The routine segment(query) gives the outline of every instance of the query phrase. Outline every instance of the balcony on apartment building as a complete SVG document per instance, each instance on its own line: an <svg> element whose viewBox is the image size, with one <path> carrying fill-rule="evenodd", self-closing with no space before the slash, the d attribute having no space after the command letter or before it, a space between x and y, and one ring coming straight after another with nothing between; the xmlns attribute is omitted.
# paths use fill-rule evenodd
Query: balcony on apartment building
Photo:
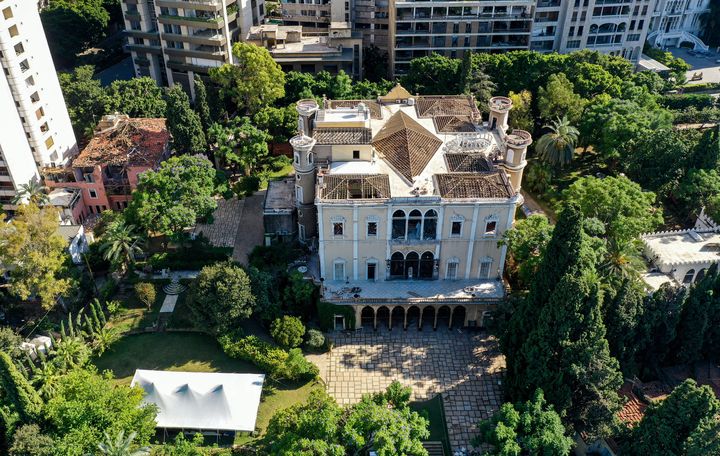
<svg viewBox="0 0 720 456"><path fill-rule="evenodd" d="M458 19L481 19L494 20L523 19L532 20L532 14L523 7L519 8L505 9L501 9L495 6L495 10L486 8L474 7L454 7L437 6L433 7L398 8L397 16L397 20L407 20L428 19L435 20Z"/></svg>
<svg viewBox="0 0 720 456"><path fill-rule="evenodd" d="M222 29L225 24L225 20L221 11L212 12L201 10L186 10L184 15L180 15L176 9L161 8L161 13L158 17L158 21L162 24L177 25L183 25L191 27L198 27L199 24L204 24L207 28ZM238 8L237 4L232 4L227 9L228 22L234 21L237 17Z"/></svg>
<svg viewBox="0 0 720 456"><path fill-rule="evenodd" d="M206 11L221 11L225 2L222 0L155 0L155 6L160 7L175 8L192 9Z"/></svg>

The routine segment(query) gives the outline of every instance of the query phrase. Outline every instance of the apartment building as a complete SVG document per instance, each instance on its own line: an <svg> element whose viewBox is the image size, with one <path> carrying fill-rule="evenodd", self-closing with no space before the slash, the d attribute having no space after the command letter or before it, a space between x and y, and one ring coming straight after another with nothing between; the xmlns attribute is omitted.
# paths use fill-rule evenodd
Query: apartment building
<svg viewBox="0 0 720 456"><path fill-rule="evenodd" d="M0 0L0 65L2 69L0 76L0 146L0 203L5 211L14 209L11 202L20 186L39 179L39 169L45 166L61 166L77 153L77 145L40 19L37 3L23 0Z"/></svg>
<svg viewBox="0 0 720 456"><path fill-rule="evenodd" d="M691 43L694 49L708 50L708 46L698 37L702 34L702 15L709 12L711 0L658 0L654 8L648 40L654 45L663 48L680 46L684 42Z"/></svg>
<svg viewBox="0 0 720 456"><path fill-rule="evenodd" d="M225 63L233 63L232 44L242 40L252 27L261 24L264 18L264 0L121 0L128 42L127 47L131 54L137 76L150 76L162 85L182 84L194 97L193 79L196 73L207 74L210 68L217 67Z"/></svg>
<svg viewBox="0 0 720 456"><path fill-rule="evenodd" d="M517 205L522 201L520 190L526 150L533 140L528 132L516 130L506 134L510 99L496 96L489 102L490 117L484 125L473 96L414 96L398 85L386 95L375 100L325 100L321 107L313 100L302 100L297 103L301 133L290 140L294 150L295 192L299 239L317 247L317 270L313 273L322 284L324 300L355 308L357 324L376 327L384 312L400 312L404 328L431 318L435 328L442 311L459 326L482 325L483 313L504 296L502 277L507 247L497 245L504 232L512 226Z"/></svg>

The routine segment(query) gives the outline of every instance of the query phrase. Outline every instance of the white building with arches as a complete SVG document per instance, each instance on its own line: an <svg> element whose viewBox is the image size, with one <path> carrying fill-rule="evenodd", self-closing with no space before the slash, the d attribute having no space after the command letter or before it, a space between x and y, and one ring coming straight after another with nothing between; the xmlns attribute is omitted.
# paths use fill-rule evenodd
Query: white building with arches
<svg viewBox="0 0 720 456"><path fill-rule="evenodd" d="M497 244L504 232L512 226L517 205L521 202L520 190L526 150L532 139L527 131L508 131L507 117L512 105L509 99L497 96L489 102L489 119L485 124L472 96L413 96L398 84L388 95L374 100L324 100L322 107L311 99L298 102L300 134L290 140L294 150L299 239L317 247L319 280L322 284L324 299L333 303L354 306L356 327L400 326L404 328L431 323L434 328L441 324L464 326L482 325L484 315L505 295L502 279L506 250Z"/></svg>

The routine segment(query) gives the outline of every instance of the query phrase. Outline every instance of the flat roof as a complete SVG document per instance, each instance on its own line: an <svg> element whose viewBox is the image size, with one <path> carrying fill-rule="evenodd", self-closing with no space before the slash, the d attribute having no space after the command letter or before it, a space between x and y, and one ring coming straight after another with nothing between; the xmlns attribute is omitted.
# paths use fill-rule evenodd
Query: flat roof
<svg viewBox="0 0 720 456"><path fill-rule="evenodd" d="M264 214L270 214L291 211L295 209L294 178L289 178L287 179L277 180L268 182L268 186L265 197L264 206Z"/></svg>
<svg viewBox="0 0 720 456"><path fill-rule="evenodd" d="M670 68L658 61L642 53L638 63L639 67L643 70L659 72L669 71Z"/></svg>
<svg viewBox="0 0 720 456"><path fill-rule="evenodd" d="M371 282L363 280L346 282L326 280L324 284L324 300L333 301L355 300L354 295L358 295L358 300L369 299L397 299L408 300L410 304L414 299L423 300L429 299L448 300L459 299L463 300L474 299L497 299L505 296L505 289L503 283L497 280L462 279L460 280L392 280ZM352 291L354 287L357 291Z"/></svg>
<svg viewBox="0 0 720 456"><path fill-rule="evenodd" d="M684 264L710 264L720 261L720 233L712 232L702 232L691 229L687 230L653 233L641 236L646 248L646 252L649 260L659 266L674 266Z"/></svg>
<svg viewBox="0 0 720 456"><path fill-rule="evenodd" d="M260 374L214 373L164 371L137 369L130 385L142 388L146 392L143 402L154 404L158 407L158 414L156 418L157 427L163 428L254 432L265 375Z"/></svg>

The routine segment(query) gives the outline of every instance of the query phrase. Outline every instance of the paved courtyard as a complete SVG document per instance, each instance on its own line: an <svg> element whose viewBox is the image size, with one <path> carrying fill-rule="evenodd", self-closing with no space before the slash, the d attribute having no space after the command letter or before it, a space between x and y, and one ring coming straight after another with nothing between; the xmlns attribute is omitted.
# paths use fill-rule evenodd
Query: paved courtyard
<svg viewBox="0 0 720 456"><path fill-rule="evenodd" d="M421 332L412 330L404 331L396 329L364 332L353 334L334 333L330 336L335 342L333 352L311 359L320 366L322 378L326 381L329 393L342 405L360 401L362 394L383 391L394 379L413 388L413 399L422 400L430 399L437 394L442 394L451 446L454 450L468 445L471 437L475 435L477 422L490 416L502 403L501 383L504 361L499 353L496 341L484 332L471 332L443 329Z"/></svg>

